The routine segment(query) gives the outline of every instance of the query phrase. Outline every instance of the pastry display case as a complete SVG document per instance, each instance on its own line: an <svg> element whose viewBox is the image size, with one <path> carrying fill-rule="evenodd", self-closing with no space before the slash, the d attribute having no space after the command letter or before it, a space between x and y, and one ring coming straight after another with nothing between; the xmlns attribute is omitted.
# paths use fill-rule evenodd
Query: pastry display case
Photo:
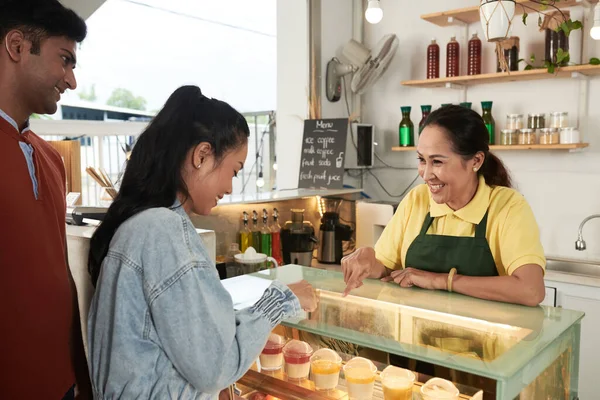
<svg viewBox="0 0 600 400"><path fill-rule="evenodd" d="M400 287L396 284L370 280L346 297L342 296L345 286L342 273L294 265L259 272L250 277L291 283L304 279L313 285L319 298L318 309L299 318L284 322L274 330L274 343L265 347L268 356L284 342L301 349L302 362L285 355L281 368L261 368L260 358L236 385L244 398L297 399L427 399L479 398L504 400L521 399L577 399L581 312L549 307L529 307L481 300L454 293ZM412 395L394 395L386 381L399 374L403 376L395 379L411 387ZM234 296L250 296L256 285L249 285L245 294L237 290ZM291 372L298 379L292 379L285 371Z"/></svg>

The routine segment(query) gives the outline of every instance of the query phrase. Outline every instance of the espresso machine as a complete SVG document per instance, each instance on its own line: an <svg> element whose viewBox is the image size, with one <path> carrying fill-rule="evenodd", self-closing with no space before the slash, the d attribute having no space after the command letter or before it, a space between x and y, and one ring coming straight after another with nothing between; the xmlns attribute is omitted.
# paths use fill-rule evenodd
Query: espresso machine
<svg viewBox="0 0 600 400"><path fill-rule="evenodd" d="M309 221L304 221L304 209L292 209L292 220L286 222L284 226L281 230L281 240L284 264L297 264L310 267L312 262L314 247L318 241L316 237L314 228Z"/></svg>
<svg viewBox="0 0 600 400"><path fill-rule="evenodd" d="M342 202L342 199L324 198L319 198L319 205L322 216L319 235L319 242L317 259L320 263L329 264L340 264L343 256L343 241L350 241L353 231L350 226L340 223L339 208Z"/></svg>

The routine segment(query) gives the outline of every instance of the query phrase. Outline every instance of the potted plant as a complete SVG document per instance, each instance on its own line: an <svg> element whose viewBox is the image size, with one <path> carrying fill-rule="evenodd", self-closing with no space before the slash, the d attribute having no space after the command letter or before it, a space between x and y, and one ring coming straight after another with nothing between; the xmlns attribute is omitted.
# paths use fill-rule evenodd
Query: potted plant
<svg viewBox="0 0 600 400"><path fill-rule="evenodd" d="M515 13L516 4L514 0L481 0L479 9L480 13L480 18L483 28L485 36L488 42L495 42L503 40L510 36L510 32L512 27L512 23Z"/></svg>
<svg viewBox="0 0 600 400"><path fill-rule="evenodd" d="M480 5L480 12L481 20L487 40L491 42L499 42L509 37L512 26L512 20L515 14L517 3L513 0L481 0ZM544 22L545 11L550 9L555 13L560 15L559 22L553 30L568 38L572 31L583 28L580 21L573 21L568 13L564 13L557 5L562 0L531 0L530 2L538 5L537 9L522 3L517 4L522 8L523 13L522 20L523 24L527 25L528 15L527 11L533 11L538 13L538 26L541 28ZM550 73L554 73L555 69L562 65L566 65L570 61L570 57L567 46L564 48L555 49L552 59L548 59L544 60L543 68L546 68ZM526 69L530 69L535 68L532 64L528 64ZM595 64L598 60L594 58L589 62Z"/></svg>

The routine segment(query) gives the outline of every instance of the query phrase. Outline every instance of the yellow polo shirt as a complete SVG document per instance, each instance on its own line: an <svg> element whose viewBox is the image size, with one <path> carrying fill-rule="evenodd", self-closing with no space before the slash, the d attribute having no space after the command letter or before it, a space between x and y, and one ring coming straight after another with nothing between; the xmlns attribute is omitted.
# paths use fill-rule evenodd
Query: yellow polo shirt
<svg viewBox="0 0 600 400"><path fill-rule="evenodd" d="M473 198L464 208L454 211L445 204L437 204L432 200L427 184L420 185L411 190L401 202L394 216L384 230L375 247L377 259L390 269L399 269L404 267L408 248L418 235L428 212L435 218L427 233L431 234L453 236L474 236L476 227L489 208L486 235L499 275L510 275L521 266L528 264L538 264L545 270L546 262L540 239L539 229L531 209L522 195L513 189L502 187L491 187L486 184L484 178L480 176L478 190ZM420 266L408 266L417 268Z"/></svg>

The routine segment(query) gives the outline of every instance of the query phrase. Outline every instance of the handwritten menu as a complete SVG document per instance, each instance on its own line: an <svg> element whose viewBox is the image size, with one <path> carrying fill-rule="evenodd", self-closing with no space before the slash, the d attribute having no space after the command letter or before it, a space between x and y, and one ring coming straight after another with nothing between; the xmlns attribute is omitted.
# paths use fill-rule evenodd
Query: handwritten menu
<svg viewBox="0 0 600 400"><path fill-rule="evenodd" d="M301 151L301 159L298 188L318 188L339 189L343 188L344 163L347 135L348 119L331 119L305 120L304 127L304 132Z"/></svg>

